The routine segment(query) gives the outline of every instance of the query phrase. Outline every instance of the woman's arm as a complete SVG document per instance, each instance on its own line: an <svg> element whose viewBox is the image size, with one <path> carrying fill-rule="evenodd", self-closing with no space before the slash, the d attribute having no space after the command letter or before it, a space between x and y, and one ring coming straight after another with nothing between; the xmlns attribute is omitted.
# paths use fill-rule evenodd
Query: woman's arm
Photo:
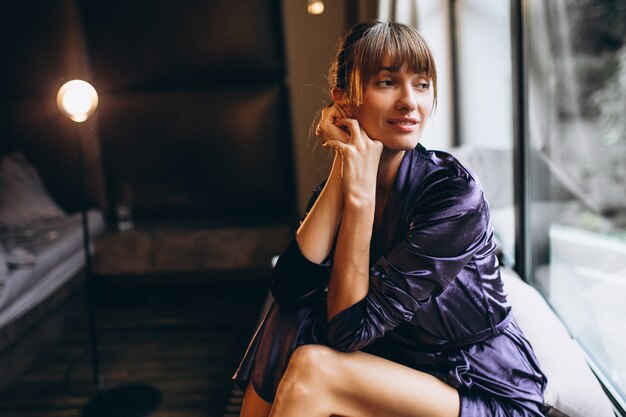
<svg viewBox="0 0 626 417"><path fill-rule="evenodd" d="M328 320L332 319L335 315L361 300L367 295L369 284L369 252L374 214L375 202L364 201L360 203L347 203L344 209L343 220L339 232L333 262L333 267L328 289L327 308Z"/></svg>
<svg viewBox="0 0 626 417"><path fill-rule="evenodd" d="M270 288L275 300L282 306L298 307L306 303L314 294L322 292L327 288L331 267L326 261L332 248L340 219L343 202L341 191L341 158L336 156L330 175L321 191L316 189L313 196L307 206L307 213L294 237L281 254L276 265L272 271Z"/></svg>
<svg viewBox="0 0 626 417"><path fill-rule="evenodd" d="M364 298L368 291L369 263L369 252L375 210L376 178L383 147L381 142L370 139L360 127L356 120L347 118L338 106L334 105L324 110L318 129L318 134L325 140L324 145L337 151L327 183L296 233L296 240L302 256L314 263L322 263L329 255L336 237L337 241L328 291L327 311L329 319Z"/></svg>
<svg viewBox="0 0 626 417"><path fill-rule="evenodd" d="M341 188L341 171L342 163L340 155L336 154L329 177L320 195L296 232L296 240L303 255L309 260L315 263L321 263L328 257L335 239L343 208L343 198Z"/></svg>
<svg viewBox="0 0 626 417"><path fill-rule="evenodd" d="M341 219L343 207L342 177L342 158L337 151L328 179L322 190L307 207L308 212L302 222L294 238L279 258L278 262L272 273L271 286L272 293L277 302L282 305L296 307L304 303L311 295L326 288L328 283L330 272L330 266L322 263L328 258L333 246ZM345 117L341 109L335 105L323 109L321 119L316 131L322 140L336 139L347 140L347 134L339 127L335 125L338 120Z"/></svg>
<svg viewBox="0 0 626 417"><path fill-rule="evenodd" d="M297 243L303 255L309 260L315 263L321 263L327 258L331 250L341 221L344 199L342 188L343 163L339 150L335 155L331 172L322 192L302 223L296 234ZM320 120L316 128L316 133L322 141L323 147L329 142L346 142L350 139L339 123L347 116L339 104L335 103L323 109Z"/></svg>
<svg viewBox="0 0 626 417"><path fill-rule="evenodd" d="M407 229L404 238L374 264L369 272L368 291L365 298L337 314L327 323L326 334L329 346L342 351L353 351L361 349L401 324L412 320L422 307L436 299L461 272L478 252L487 254L493 250L487 207L479 184L471 178L456 174L453 170L443 168L440 175L429 175L427 182L421 182L419 187L425 187L411 203L412 207L418 207L407 221ZM470 270L465 273L475 273Z"/></svg>
<svg viewBox="0 0 626 417"><path fill-rule="evenodd" d="M346 142L335 140L328 141L325 145L335 149L341 154L343 164L342 177L342 189L344 206L342 222L339 228L331 275L328 288L327 313L329 321L337 314L363 299L368 294L369 280L369 252L374 218L376 198L376 179L383 147L381 142L370 139L354 119L343 118L336 123L348 129L349 135Z"/></svg>

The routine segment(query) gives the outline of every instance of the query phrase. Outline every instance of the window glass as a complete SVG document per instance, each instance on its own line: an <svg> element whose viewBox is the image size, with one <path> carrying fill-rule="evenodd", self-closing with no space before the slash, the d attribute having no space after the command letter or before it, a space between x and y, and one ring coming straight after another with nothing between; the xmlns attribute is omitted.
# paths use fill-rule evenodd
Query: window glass
<svg viewBox="0 0 626 417"><path fill-rule="evenodd" d="M525 28L527 44L528 105L529 185L531 196L529 226L533 283L544 295L603 374L623 398L626 390L626 260L626 24L626 8L623 1L605 0L531 0L526 3Z"/></svg>
<svg viewBox="0 0 626 417"><path fill-rule="evenodd" d="M438 93L437 106L430 120L425 127L424 133L420 141L427 149L449 149L453 142L453 126L451 116L452 99L450 81L451 64L450 53L450 32L448 24L448 3L441 0L421 0L416 2L418 21L417 28L428 44L435 58L438 78L437 95Z"/></svg>
<svg viewBox="0 0 626 417"><path fill-rule="evenodd" d="M502 254L501 261L508 265L513 264L515 240L513 197L513 155L512 100L510 6L509 2L496 2L480 0L458 0L453 2L455 18L458 94L458 113L457 117L460 148L451 152L456 156L477 175L483 186L490 208L491 218L498 246Z"/></svg>

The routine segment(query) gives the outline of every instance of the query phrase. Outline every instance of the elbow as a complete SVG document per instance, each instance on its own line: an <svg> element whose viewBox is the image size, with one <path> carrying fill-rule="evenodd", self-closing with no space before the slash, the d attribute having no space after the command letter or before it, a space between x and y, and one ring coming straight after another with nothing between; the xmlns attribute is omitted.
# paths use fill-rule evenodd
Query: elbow
<svg viewBox="0 0 626 417"><path fill-rule="evenodd" d="M273 282L272 282L270 286L270 292L273 298L276 303L282 306L286 304L288 304L288 300L282 292L275 286Z"/></svg>
<svg viewBox="0 0 626 417"><path fill-rule="evenodd" d="M338 332L333 329L328 329L326 335L328 346L336 350L347 353L357 351L369 344L369 341L362 337L362 332L351 332L347 333L343 332Z"/></svg>
<svg viewBox="0 0 626 417"><path fill-rule="evenodd" d="M280 286L276 285L273 280L270 286L270 292L275 302L282 307L293 309L300 307L302 304L302 300L294 296L287 291L282 290Z"/></svg>
<svg viewBox="0 0 626 417"><path fill-rule="evenodd" d="M300 288L291 281L286 282L282 282L272 279L270 283L270 291L276 303L282 307L293 309L298 309L311 304L318 297L314 297L322 290L318 287L312 288Z"/></svg>
<svg viewBox="0 0 626 417"><path fill-rule="evenodd" d="M346 343L340 342L331 338L327 338L328 344L328 346L338 351L346 353L354 352L359 350L363 347L359 344L354 342L350 343Z"/></svg>
<svg viewBox="0 0 626 417"><path fill-rule="evenodd" d="M367 313L367 297L352 306L336 315L329 320L326 326L326 341L329 346L341 352L353 352L361 349L368 345L383 334L382 328L371 321Z"/></svg>

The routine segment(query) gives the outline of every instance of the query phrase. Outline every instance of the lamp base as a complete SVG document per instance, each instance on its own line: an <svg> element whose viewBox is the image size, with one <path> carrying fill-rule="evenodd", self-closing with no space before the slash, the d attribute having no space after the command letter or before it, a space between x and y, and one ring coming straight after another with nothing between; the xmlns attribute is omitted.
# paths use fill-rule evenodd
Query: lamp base
<svg viewBox="0 0 626 417"><path fill-rule="evenodd" d="M110 389L106 389L98 392L82 407L81 414L82 417L146 417L153 413L157 408L161 401L162 395L159 390L151 386L144 384L126 384Z"/></svg>

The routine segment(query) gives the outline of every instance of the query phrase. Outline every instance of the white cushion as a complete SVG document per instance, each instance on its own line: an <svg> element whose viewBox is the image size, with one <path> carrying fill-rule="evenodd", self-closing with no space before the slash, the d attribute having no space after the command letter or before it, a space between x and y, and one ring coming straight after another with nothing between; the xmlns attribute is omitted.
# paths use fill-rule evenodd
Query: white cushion
<svg viewBox="0 0 626 417"><path fill-rule="evenodd" d="M8 266L6 257L3 246L0 241L0 296L8 276Z"/></svg>
<svg viewBox="0 0 626 417"><path fill-rule="evenodd" d="M21 152L15 152L0 159L0 228L15 228L37 221L66 215L48 194L36 170L24 157Z"/></svg>
<svg viewBox="0 0 626 417"><path fill-rule="evenodd" d="M455 156L465 167L470 169L478 178L482 186L491 209L513 205L513 159L511 149L505 149L481 147L469 144L451 149L451 154Z"/></svg>
<svg viewBox="0 0 626 417"><path fill-rule="evenodd" d="M545 393L545 405L569 417L614 417L612 405L594 374L589 367L580 349L572 339L564 326L537 290L522 281L514 271L502 268L502 278L512 306L513 315L532 346L542 369L547 377L548 381Z"/></svg>

